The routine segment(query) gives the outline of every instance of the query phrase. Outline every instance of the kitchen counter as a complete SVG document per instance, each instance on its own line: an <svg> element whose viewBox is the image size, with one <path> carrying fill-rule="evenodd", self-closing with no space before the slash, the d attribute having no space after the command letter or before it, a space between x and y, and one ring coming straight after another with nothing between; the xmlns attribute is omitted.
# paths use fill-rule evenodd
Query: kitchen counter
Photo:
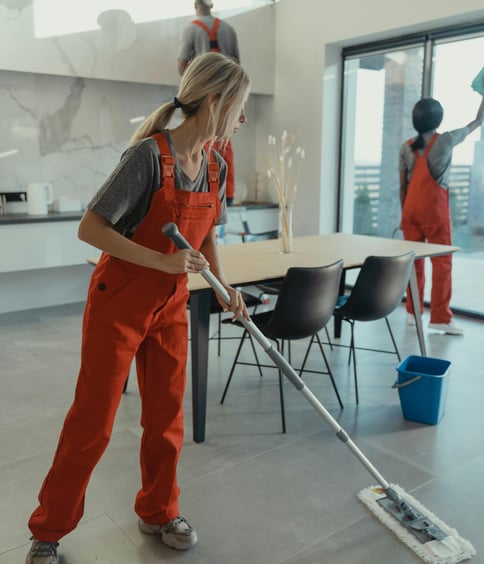
<svg viewBox="0 0 484 564"><path fill-rule="evenodd" d="M8 225L34 223L39 223L65 221L73 221L80 220L83 214L83 211L70 212L57 212L51 211L46 215L40 216L30 215L26 213L10 213L0 216L0 225ZM270 202L244 202L240 204L229 206L227 211L245 211L271 209L277 208L277 204Z"/></svg>
<svg viewBox="0 0 484 564"><path fill-rule="evenodd" d="M78 212L50 212L46 215L39 216L31 215L24 213L10 213L0 216L0 225L12 225L16 224L39 223L65 221L73 221L80 220L84 212L76 211Z"/></svg>
<svg viewBox="0 0 484 564"><path fill-rule="evenodd" d="M278 204L271 202L241 202L243 203L231 205L226 209L230 210L253 210L268 209L277 208Z"/></svg>
<svg viewBox="0 0 484 564"><path fill-rule="evenodd" d="M86 290L92 270L86 262L87 258L99 254L98 250L79 240L77 235L78 225L83 212L51 212L44 216L33 216L26 213L10 213L0 216L0 282L2 289L0 296L0 313L25 309L51 306L85 300ZM228 227L237 232L243 231L242 221L246 220L254 233L275 229L278 225L278 205L273 203L245 202L240 205L236 205L228 207ZM240 243L240 236L226 234L223 238L223 244Z"/></svg>

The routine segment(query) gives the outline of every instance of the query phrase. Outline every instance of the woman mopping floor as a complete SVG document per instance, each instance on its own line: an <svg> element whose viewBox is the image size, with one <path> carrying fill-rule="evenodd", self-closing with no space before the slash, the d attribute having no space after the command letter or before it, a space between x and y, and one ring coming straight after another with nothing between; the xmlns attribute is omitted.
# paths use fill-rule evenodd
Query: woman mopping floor
<svg viewBox="0 0 484 564"><path fill-rule="evenodd" d="M183 440L183 407L188 335L186 309L188 296L187 275L209 267L230 296L225 307L236 315L248 316L241 294L225 282L216 244L215 224L226 223L225 194L226 165L218 154L204 148L216 140L223 144L245 121L244 105L249 92L249 78L241 66L218 53L208 53L195 59L184 74L176 97L156 110L140 127L116 169L89 205L79 227L79 238L104 251L92 275L83 322L81 365L73 404L66 418L52 466L41 488L39 502L29 521L33 542L26 559L26 564L56 564L58 541L76 527L83 515L85 494L91 474L109 442L115 415L130 366L135 357L142 408L141 421L143 429L140 454L142 486L136 497L135 510L139 518L139 529L144 533L159 536L163 543L176 549L188 549L197 543L197 533L179 513L176 468ZM171 241L161 235L161 227L172 220L180 223L194 249L178 251ZM184 118L175 129L166 129L169 120L179 108Z"/></svg>

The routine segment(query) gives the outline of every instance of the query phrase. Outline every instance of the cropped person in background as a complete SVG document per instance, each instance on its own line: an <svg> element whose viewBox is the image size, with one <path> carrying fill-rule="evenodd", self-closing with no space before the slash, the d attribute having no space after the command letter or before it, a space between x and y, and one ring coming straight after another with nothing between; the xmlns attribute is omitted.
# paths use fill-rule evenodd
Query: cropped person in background
<svg viewBox="0 0 484 564"><path fill-rule="evenodd" d="M224 310L249 317L240 293L226 282L218 254L215 225L225 222L224 182L226 165L217 153L206 149L214 141L228 139L245 121L244 106L250 85L248 76L240 65L217 53L208 53L197 58L182 78L178 93L174 100L162 105L140 126L115 170L88 205L79 227L79 239L102 250L102 256L92 275L84 314L80 368L74 401L65 420L54 459L39 494L39 504L28 521L33 541L25 564L57 564L57 542L76 527L83 515L85 495L91 474L108 444L126 377L135 357L142 411L141 422L143 430L140 453L142 486L136 497L135 506L140 532L159 536L162 542L175 549L188 549L197 543L197 533L179 513L176 471L183 440L183 399L185 386L188 336L186 305L188 299L187 274L209 268L230 294L230 304L222 304ZM175 222L194 250L177 250L173 242L162 234L163 224ZM166 129L176 109L181 111L184 120L172 129Z"/></svg>
<svg viewBox="0 0 484 564"><path fill-rule="evenodd" d="M214 5L211 0L195 0L194 6L197 18L190 23L183 31L181 43L178 54L178 71L181 76L190 63L197 55L211 51L219 52L240 64L240 58L237 34L232 26L225 21L210 15ZM226 194L227 204L232 206L235 190L235 178L232 145L230 139L223 143L215 144L214 148L222 155L227 164Z"/></svg>
<svg viewBox="0 0 484 564"><path fill-rule="evenodd" d="M400 199L402 211L401 226L405 240L451 245L451 223L449 203L448 180L454 146L462 142L468 135L482 124L484 111L484 98L482 99L475 118L464 127L440 134L436 132L443 119L443 109L440 103L432 98L424 98L414 106L412 115L413 125L418 135L403 144L400 151ZM432 258L432 279L429 328L450 335L463 335L462 330L453 324L453 316L449 306L452 292L452 254ZM421 311L424 312L424 288L425 282L424 259L415 261ZM413 309L408 295L406 304L409 324L414 324Z"/></svg>

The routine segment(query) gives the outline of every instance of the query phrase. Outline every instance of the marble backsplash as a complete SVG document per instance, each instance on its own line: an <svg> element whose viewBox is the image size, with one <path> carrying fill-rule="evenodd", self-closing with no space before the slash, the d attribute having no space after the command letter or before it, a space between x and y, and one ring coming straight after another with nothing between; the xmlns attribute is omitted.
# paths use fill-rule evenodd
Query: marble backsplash
<svg viewBox="0 0 484 564"><path fill-rule="evenodd" d="M182 30L194 16L193 0L183 0L155 2L138 2L134 0L99 2L92 0L81 2L68 2L61 0L0 0L0 69L60 76L73 76L116 81L138 82L142 84L163 84L173 86L179 83L176 60ZM216 3L214 15L228 20L237 31L243 63L251 78L253 93L272 94L274 89L275 45L275 16L273 0L253 0L237 1L221 0ZM235 4L241 5L238 10L230 9Z"/></svg>
<svg viewBox="0 0 484 564"><path fill-rule="evenodd" d="M79 200L85 205L111 172L129 143L129 139L138 126L141 116L147 116L160 104L171 99L176 94L176 87L147 84L7 71L0 70L0 192L24 191L29 182L44 182L52 184L55 198L67 198Z"/></svg>

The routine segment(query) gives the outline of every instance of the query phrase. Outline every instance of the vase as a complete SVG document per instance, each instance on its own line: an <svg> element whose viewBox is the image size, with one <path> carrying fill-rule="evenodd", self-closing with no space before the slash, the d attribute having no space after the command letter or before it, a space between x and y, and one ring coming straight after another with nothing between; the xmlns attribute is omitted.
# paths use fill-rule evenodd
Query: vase
<svg viewBox="0 0 484 564"><path fill-rule="evenodd" d="M285 204L284 206L280 206L279 211L279 228L281 247L281 253L291 253L293 250L293 204Z"/></svg>

